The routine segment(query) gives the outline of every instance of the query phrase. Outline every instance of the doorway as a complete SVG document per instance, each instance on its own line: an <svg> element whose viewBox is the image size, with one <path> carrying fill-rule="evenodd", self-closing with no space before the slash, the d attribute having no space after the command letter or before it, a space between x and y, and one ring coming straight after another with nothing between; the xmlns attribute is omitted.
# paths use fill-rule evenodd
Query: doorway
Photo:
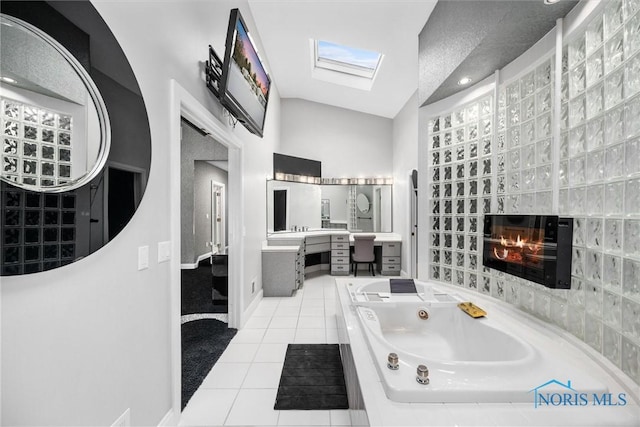
<svg viewBox="0 0 640 427"><path fill-rule="evenodd" d="M171 161L169 173L170 179L168 208L171 214L171 225L170 232L172 259L170 266L171 298L171 321L172 411L169 423L177 424L181 415L182 391L182 365L181 278L182 234L184 234L181 223L183 192L181 174L183 167L181 156L182 117L186 118L214 140L226 147L228 152L227 214L226 228L229 230L226 243L229 248L228 265L229 275L228 316L229 322L227 330L242 325L244 309L242 305L244 291L242 286L244 282L243 265L244 242L243 233L244 214L242 209L243 197L243 186L242 182L243 170L243 144L234 133L176 81L171 80L170 137L172 141L169 154Z"/></svg>
<svg viewBox="0 0 640 427"><path fill-rule="evenodd" d="M274 231L280 231L287 230L287 207L288 189L274 189L273 194L274 203L273 204Z"/></svg>

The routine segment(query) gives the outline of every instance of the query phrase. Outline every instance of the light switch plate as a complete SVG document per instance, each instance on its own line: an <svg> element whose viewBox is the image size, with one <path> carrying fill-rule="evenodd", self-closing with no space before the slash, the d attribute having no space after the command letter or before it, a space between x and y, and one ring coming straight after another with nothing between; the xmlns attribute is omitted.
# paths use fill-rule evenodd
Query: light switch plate
<svg viewBox="0 0 640 427"><path fill-rule="evenodd" d="M148 268L149 266L149 246L142 246L138 248L138 270L143 270Z"/></svg>
<svg viewBox="0 0 640 427"><path fill-rule="evenodd" d="M166 262L170 260L171 256L171 248L170 241L164 241L158 243L158 263Z"/></svg>

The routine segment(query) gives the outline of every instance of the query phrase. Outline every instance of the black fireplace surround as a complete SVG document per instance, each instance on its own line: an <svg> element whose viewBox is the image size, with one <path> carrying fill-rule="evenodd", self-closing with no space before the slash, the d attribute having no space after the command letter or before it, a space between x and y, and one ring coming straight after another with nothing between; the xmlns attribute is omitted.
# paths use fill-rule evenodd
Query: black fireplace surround
<svg viewBox="0 0 640 427"><path fill-rule="evenodd" d="M569 289L571 284L572 241L573 219L549 215L484 215L483 265L531 281L538 283L550 288Z"/></svg>

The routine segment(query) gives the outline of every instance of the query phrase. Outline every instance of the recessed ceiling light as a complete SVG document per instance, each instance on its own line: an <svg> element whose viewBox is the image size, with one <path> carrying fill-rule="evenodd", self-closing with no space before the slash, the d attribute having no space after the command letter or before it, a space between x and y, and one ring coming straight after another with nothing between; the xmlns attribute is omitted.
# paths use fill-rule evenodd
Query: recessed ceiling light
<svg viewBox="0 0 640 427"><path fill-rule="evenodd" d="M544 0L544 4L549 5L551 5L559 2L561 0Z"/></svg>
<svg viewBox="0 0 640 427"><path fill-rule="evenodd" d="M472 81L470 77L463 77L458 81L458 85L465 85L471 82Z"/></svg>
<svg viewBox="0 0 640 427"><path fill-rule="evenodd" d="M17 81L9 77L2 76L1 78L0 76L0 80L4 81L8 83L16 83Z"/></svg>

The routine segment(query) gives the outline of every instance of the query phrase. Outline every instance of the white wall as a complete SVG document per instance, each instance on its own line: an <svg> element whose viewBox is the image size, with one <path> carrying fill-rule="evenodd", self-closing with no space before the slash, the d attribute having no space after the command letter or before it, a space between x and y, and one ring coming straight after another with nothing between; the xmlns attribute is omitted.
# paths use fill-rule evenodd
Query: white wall
<svg viewBox="0 0 640 427"><path fill-rule="evenodd" d="M402 235L402 271L409 273L411 265L410 255L411 229L411 204L410 195L413 190L410 174L413 169L418 169L418 95L417 90L409 99L403 108L393 120L393 177L394 181L393 190L393 231Z"/></svg>
<svg viewBox="0 0 640 427"><path fill-rule="evenodd" d="M225 123L217 103L205 87L202 69L209 43L222 55L230 8L239 6L248 26L256 28L245 1L186 2L99 2L95 5L120 43L138 79L149 116L152 140L152 164L146 192L138 210L127 227L111 242L94 254L74 264L52 271L21 277L2 277L2 425L110 425L129 407L132 425L157 425L171 408L170 263L157 264L157 242L170 240L169 171L171 163L180 160L170 158L170 127L170 80L174 79ZM244 209L247 213L243 230L244 248L244 308L255 298L249 291L251 279L261 277L260 243L266 235L264 178L271 172L271 153L276 150L279 137L280 106L278 93L275 89L271 96L264 139L255 138L239 125L233 131L244 143ZM149 269L137 271L137 247L149 245ZM172 254L172 263L179 263L179 254ZM259 42L258 33L252 35Z"/></svg>
<svg viewBox="0 0 640 427"><path fill-rule="evenodd" d="M279 150L282 154L322 161L322 177L364 177L391 176L393 172L392 157L392 120L377 116L304 100L288 98L282 100L282 139Z"/></svg>

